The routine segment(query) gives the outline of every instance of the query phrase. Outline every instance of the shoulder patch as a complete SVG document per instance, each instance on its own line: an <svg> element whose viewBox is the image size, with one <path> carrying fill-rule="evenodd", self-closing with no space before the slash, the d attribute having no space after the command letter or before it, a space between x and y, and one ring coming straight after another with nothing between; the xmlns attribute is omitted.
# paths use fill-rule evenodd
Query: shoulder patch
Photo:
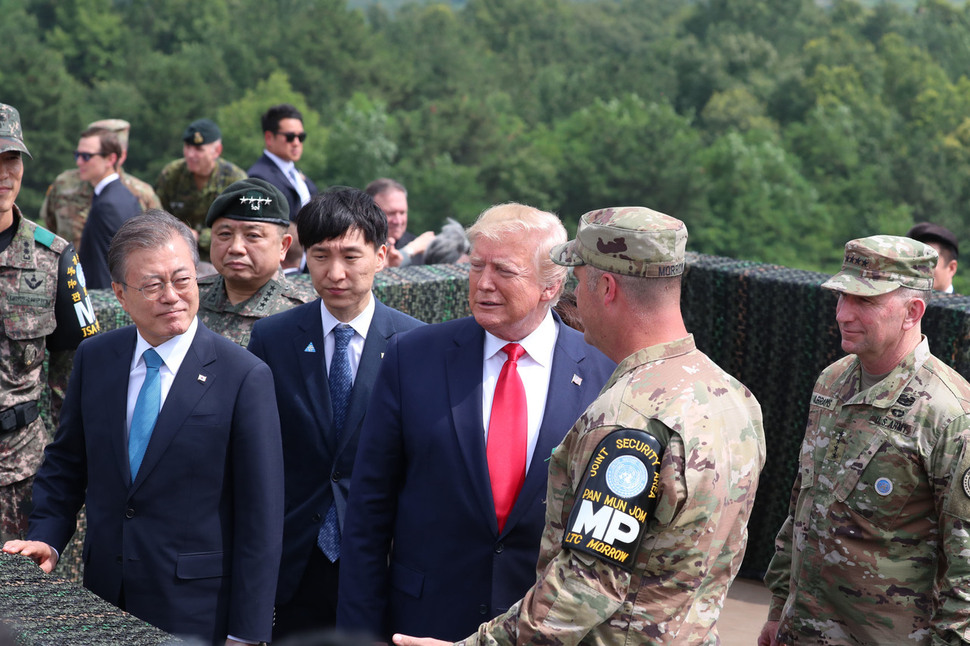
<svg viewBox="0 0 970 646"><path fill-rule="evenodd" d="M563 548L583 552L632 571L637 548L657 503L659 492L659 470L665 447L658 439L646 431L628 428L615 431L606 436L597 446L590 459L563 537Z"/></svg>
<svg viewBox="0 0 970 646"><path fill-rule="evenodd" d="M34 240L39 243L51 249L56 238L54 233L38 225L34 231Z"/></svg>

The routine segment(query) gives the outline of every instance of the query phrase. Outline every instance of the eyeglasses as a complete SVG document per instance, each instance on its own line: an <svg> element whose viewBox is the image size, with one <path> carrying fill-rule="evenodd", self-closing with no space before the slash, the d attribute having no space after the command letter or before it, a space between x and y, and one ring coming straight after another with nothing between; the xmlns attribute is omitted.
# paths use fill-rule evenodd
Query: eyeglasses
<svg viewBox="0 0 970 646"><path fill-rule="evenodd" d="M76 161L80 159L87 163L94 156L107 156L107 154L102 152L97 152L93 153L89 152L74 151L73 155L75 160Z"/></svg>
<svg viewBox="0 0 970 646"><path fill-rule="evenodd" d="M166 285L171 284L174 290L181 295L187 292L191 287L197 276L182 276L169 281L159 281L150 283L142 287L135 287L126 283L121 283L126 287L130 287L135 290L140 291L145 299L153 301L158 299L165 290Z"/></svg>
<svg viewBox="0 0 970 646"><path fill-rule="evenodd" d="M308 136L306 132L297 133L291 132L277 132L276 134L284 137L288 143L293 143L295 139L299 139L300 142L304 142Z"/></svg>

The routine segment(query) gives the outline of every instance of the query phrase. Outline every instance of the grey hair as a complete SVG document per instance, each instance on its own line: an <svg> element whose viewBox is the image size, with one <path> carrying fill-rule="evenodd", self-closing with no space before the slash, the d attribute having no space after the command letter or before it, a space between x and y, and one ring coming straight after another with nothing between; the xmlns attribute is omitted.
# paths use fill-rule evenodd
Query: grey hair
<svg viewBox="0 0 970 646"><path fill-rule="evenodd" d="M424 254L424 264L454 263L463 255L469 253L470 245L463 226L453 218L447 218L446 224L442 226L441 232L430 242Z"/></svg>
<svg viewBox="0 0 970 646"><path fill-rule="evenodd" d="M192 255L193 265L196 269L200 260L196 241L191 229L181 221L162 209L148 209L140 215L126 221L119 229L111 241L107 255L109 270L112 280L117 283L124 283L128 268L127 264L128 256L135 251L162 247L174 237L181 237L186 243Z"/></svg>

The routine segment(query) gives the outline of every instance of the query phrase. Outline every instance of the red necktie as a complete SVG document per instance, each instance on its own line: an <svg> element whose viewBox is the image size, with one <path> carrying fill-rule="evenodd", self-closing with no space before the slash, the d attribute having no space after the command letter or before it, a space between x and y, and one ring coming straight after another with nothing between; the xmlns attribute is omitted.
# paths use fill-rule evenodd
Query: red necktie
<svg viewBox="0 0 970 646"><path fill-rule="evenodd" d="M498 527L501 532L524 482L527 447L527 403L524 386L518 373L516 361L526 352L519 344L509 343L501 349L508 355L497 380L491 410L487 440L487 458Z"/></svg>

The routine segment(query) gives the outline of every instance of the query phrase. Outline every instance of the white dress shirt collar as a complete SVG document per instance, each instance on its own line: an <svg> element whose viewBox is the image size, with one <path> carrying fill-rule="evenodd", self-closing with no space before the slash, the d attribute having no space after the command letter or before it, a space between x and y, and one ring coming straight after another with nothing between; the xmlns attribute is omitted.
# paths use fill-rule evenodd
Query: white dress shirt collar
<svg viewBox="0 0 970 646"><path fill-rule="evenodd" d="M120 177L118 173L111 173L102 179L94 188L94 194L99 195L108 184L115 180L119 179Z"/></svg>

